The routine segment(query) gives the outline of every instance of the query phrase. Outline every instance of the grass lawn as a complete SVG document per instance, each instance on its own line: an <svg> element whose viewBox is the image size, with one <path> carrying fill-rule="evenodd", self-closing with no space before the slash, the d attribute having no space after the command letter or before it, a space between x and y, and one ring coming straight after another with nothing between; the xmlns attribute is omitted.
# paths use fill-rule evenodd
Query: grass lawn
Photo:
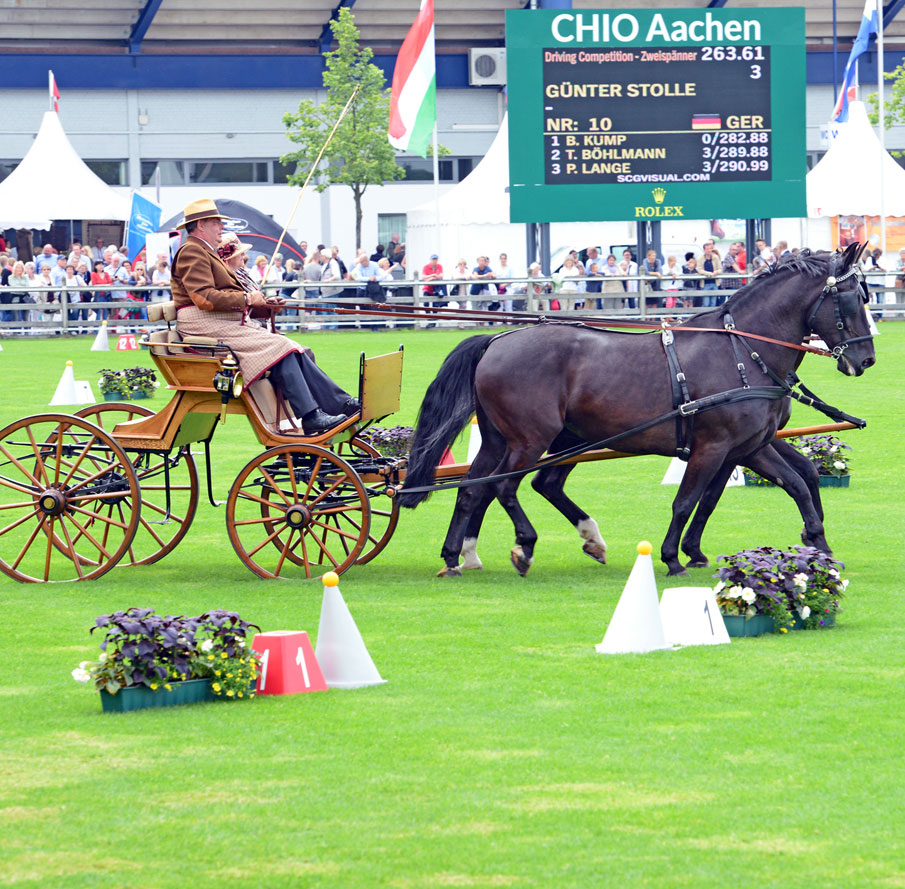
<svg viewBox="0 0 905 889"><path fill-rule="evenodd" d="M608 658L594 653L634 562L636 541L650 538L657 554L676 488L659 485L669 460L649 457L578 466L566 488L597 519L610 548L607 567L583 556L575 530L523 484L521 499L541 536L530 576L520 579L508 563L512 526L498 506L490 509L479 549L485 568L452 582L434 578L454 495L441 493L403 518L391 544L374 562L344 574L340 587L386 684L375 688L108 715L101 712L98 694L70 679L72 667L98 653L88 631L97 615L135 605L183 615L227 607L267 629L317 629L322 587L318 581L261 581L238 562L226 535L222 510L202 502L190 533L171 555L153 566L116 569L94 583L22 586L0 575L0 886L72 889L210 887L576 887L841 887L905 887L905 771L901 744L905 694L901 620L905 486L901 455L905 324L884 324L877 342L878 364L858 379L845 378L825 359L807 356L800 375L825 400L869 420L866 431L845 433L855 450L851 489L824 489L827 536L852 583L836 629L732 641L731 645ZM91 337L64 341L6 339L0 357L0 425L45 410L67 360L95 387L98 369L151 363L146 353L91 353ZM373 355L406 345L401 423L412 423L427 384L462 331L312 333L305 340L339 382L354 386L360 350ZM710 559L748 546L796 544L801 522L793 502L776 488L729 488L703 538ZM214 492L221 499L242 466L261 450L244 421L231 416L214 438ZM792 426L823 422L822 416L796 405ZM712 585L712 569L698 569L689 583ZM160 410L168 399L161 390L150 406ZM656 561L659 588L671 585Z"/></svg>

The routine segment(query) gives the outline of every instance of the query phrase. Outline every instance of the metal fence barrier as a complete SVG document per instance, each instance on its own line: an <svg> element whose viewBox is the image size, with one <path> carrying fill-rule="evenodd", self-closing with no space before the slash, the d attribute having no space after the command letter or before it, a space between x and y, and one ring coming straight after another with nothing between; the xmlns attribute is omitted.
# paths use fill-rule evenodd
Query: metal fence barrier
<svg viewBox="0 0 905 889"><path fill-rule="evenodd" d="M743 282L748 276L719 274L720 289L654 290L650 276L619 276L614 283L637 284L637 291L587 292L576 288L591 281L606 286L614 278L519 277L489 282L492 286L485 292L472 293L473 281L446 279L427 283L416 278L381 282L381 300L372 300L358 282L348 281L330 285L330 289L342 286L342 292L323 297L320 283L286 282L265 285L264 292L291 297L292 302L277 317L277 328L285 332L323 329L476 326L481 322L381 317L364 314L382 301L404 313L407 308L429 306L486 309L499 302L503 308L577 319L596 316L629 320L656 321L667 317L677 320L705 311L723 302L737 289L723 286L731 281ZM105 318L111 331L139 332L161 326L147 321L147 303L172 299L169 288L113 284L98 288L34 287L26 291L32 302L0 303L0 332L4 335L33 335L46 336L96 333ZM905 289L886 286L887 273L866 272L871 296L870 311L882 320L901 320L905 315ZM329 306L364 310L359 314L332 314L324 310ZM707 276L682 276L675 280L708 282ZM0 288L0 300L9 294ZM506 293L493 292L505 286ZM435 291L444 287L444 296ZM110 298L97 298L108 293Z"/></svg>

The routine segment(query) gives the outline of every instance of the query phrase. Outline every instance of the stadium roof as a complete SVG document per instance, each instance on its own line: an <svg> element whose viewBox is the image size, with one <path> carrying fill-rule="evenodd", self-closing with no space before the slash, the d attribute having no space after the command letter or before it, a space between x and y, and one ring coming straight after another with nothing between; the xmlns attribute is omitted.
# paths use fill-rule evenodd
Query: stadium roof
<svg viewBox="0 0 905 889"><path fill-rule="evenodd" d="M329 22L341 6L351 7L363 42L379 53L395 53L413 20L420 0L258 0L254 4L243 0L120 0L112 4L107 0L41 0L0 0L0 53L49 53L84 52L167 53L210 51L232 53L254 47L257 52L321 53L329 48ZM526 0L435 0L436 39L438 52L460 52L468 46L503 45L505 10L526 7ZM608 8L726 8L733 9L804 5L786 0L621 0L609 4L595 0L572 0L573 10ZM809 49L828 49L833 43L833 0L809 0L806 5L806 30ZM835 0L838 42L847 48L858 31L864 0ZM883 6L885 39L895 44L905 44L905 16L900 15L905 0L891 0Z"/></svg>

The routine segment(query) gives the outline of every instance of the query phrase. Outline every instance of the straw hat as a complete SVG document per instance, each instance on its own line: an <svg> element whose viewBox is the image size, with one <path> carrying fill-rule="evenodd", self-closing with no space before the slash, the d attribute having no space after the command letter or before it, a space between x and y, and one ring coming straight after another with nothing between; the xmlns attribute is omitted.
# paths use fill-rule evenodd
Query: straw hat
<svg viewBox="0 0 905 889"><path fill-rule="evenodd" d="M227 233L223 237L217 249L218 256L223 260L227 260L238 254L244 253L253 248L253 244L240 242L238 236L234 233Z"/></svg>
<svg viewBox="0 0 905 889"><path fill-rule="evenodd" d="M184 213L184 217L176 226L177 230L183 228L189 223L198 221L209 218L219 218L225 220L229 218L220 214L214 201L210 199L201 199L189 203L185 208Z"/></svg>

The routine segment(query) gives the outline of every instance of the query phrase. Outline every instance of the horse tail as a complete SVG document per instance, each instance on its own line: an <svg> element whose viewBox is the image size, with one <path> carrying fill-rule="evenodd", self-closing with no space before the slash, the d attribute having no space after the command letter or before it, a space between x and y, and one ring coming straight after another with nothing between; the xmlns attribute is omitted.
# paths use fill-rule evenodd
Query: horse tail
<svg viewBox="0 0 905 889"><path fill-rule="evenodd" d="M429 386L419 412L414 438L408 461L405 480L398 498L401 506L413 508L429 497L430 492L405 493L407 488L427 486L433 483L435 470L445 449L450 446L466 424L475 409L474 396L474 379L477 366L494 335L477 335L464 340L447 356L438 374Z"/></svg>

